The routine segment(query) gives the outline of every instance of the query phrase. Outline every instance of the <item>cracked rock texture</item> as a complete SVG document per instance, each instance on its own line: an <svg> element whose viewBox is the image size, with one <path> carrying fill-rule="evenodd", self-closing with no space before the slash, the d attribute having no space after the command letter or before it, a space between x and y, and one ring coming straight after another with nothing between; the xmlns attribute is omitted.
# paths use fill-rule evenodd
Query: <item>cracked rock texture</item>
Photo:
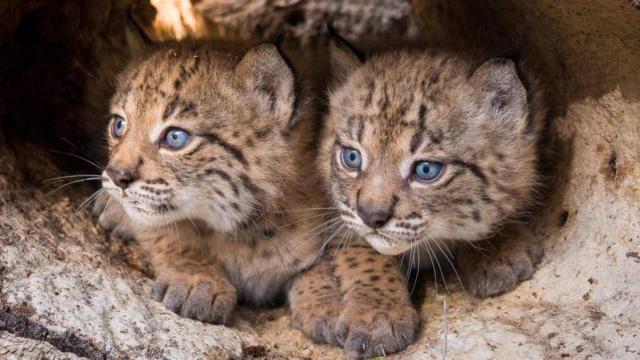
<svg viewBox="0 0 640 360"><path fill-rule="evenodd" d="M0 99L0 359L115 359L342 358L341 349L313 344L292 328L286 308L256 310L241 308L230 327L208 325L178 317L147 297L151 274L134 244L106 237L95 228L87 211L80 207L93 188L81 182L50 194L57 184L42 184L43 180L67 174L86 173L95 169L51 149L99 158L104 100L108 94L107 80L128 55L127 12L153 41L193 36L233 42L269 38L284 30L290 37L285 46L321 63L307 74L323 84L323 23L331 20L341 33L355 42L378 38L419 36L426 44L460 48L477 48L494 55L520 50L527 62L539 69L551 101L550 146L554 169L545 199L533 221L538 237L545 242L546 254L534 277L509 294L481 301L469 296L458 287L454 276L447 279L448 291L425 276L421 288L426 295L419 303L423 326L419 340L403 352L388 358L407 359L546 359L634 359L640 357L640 109L640 12L631 1L615 0L560 2L549 0L515 1L413 0L342 1L280 0L242 1L206 0L154 0L150 2L131 0L96 1L8 0L0 5Z"/></svg>

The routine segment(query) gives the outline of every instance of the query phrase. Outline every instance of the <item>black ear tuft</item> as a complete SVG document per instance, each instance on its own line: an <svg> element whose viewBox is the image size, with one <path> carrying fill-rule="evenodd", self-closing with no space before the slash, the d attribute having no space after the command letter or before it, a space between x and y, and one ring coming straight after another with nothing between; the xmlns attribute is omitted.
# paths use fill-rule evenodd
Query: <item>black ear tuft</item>
<svg viewBox="0 0 640 360"><path fill-rule="evenodd" d="M289 124L294 114L296 105L295 82L293 71L286 60L275 45L271 43L264 43L253 47L248 50L235 68L235 73L241 86L252 95L256 97L263 110L273 114L278 121L285 127Z"/></svg>
<svg viewBox="0 0 640 360"><path fill-rule="evenodd" d="M334 79L341 83L351 74L351 72L364 63L365 59L364 55L345 39L338 34L331 24L327 24L327 31L331 40L330 46L331 58L331 65Z"/></svg>

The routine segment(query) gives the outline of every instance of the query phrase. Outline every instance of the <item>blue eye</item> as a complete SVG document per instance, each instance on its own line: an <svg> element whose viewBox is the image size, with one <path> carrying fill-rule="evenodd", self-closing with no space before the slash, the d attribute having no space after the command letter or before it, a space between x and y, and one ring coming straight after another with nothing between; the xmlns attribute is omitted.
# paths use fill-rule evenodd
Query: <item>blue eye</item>
<svg viewBox="0 0 640 360"><path fill-rule="evenodd" d="M362 157L360 151L347 147L343 147L341 153L341 159L343 164L347 169L352 170L359 170L362 164Z"/></svg>
<svg viewBox="0 0 640 360"><path fill-rule="evenodd" d="M113 137L118 138L122 137L126 129L127 124L126 120L122 117L118 115L113 115L113 119L111 132Z"/></svg>
<svg viewBox="0 0 640 360"><path fill-rule="evenodd" d="M425 161L416 163L414 170L415 179L416 178L420 181L426 182L430 182L436 180L440 175L444 167L443 163L436 162Z"/></svg>
<svg viewBox="0 0 640 360"><path fill-rule="evenodd" d="M190 138L191 135L186 131L182 129L178 128L170 128L167 132L164 139L163 143L167 147L172 150L179 150L185 146Z"/></svg>

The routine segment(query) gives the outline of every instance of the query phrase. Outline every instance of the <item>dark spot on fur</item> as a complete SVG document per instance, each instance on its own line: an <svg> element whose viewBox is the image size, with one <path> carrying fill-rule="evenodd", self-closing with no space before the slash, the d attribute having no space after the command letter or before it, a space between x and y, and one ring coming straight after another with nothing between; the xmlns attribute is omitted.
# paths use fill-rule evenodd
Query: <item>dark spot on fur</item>
<svg viewBox="0 0 640 360"><path fill-rule="evenodd" d="M480 212L478 210L474 210L472 213L473 220L476 222L480 222L481 218Z"/></svg>
<svg viewBox="0 0 640 360"><path fill-rule="evenodd" d="M263 139L268 136L271 132L271 129L269 128L264 128L262 129L257 129L254 131L254 135L255 135L257 139Z"/></svg>
<svg viewBox="0 0 640 360"><path fill-rule="evenodd" d="M511 96L509 92L504 90L497 90L494 95L494 96L491 100L491 107L498 110L498 111L502 111L508 106L510 102Z"/></svg>
<svg viewBox="0 0 640 360"><path fill-rule="evenodd" d="M617 172L617 154L614 152L610 157L607 166L607 168L611 176L615 176Z"/></svg>
<svg viewBox="0 0 640 360"><path fill-rule="evenodd" d="M268 228L267 228L263 230L263 236L267 238L270 238L274 236L275 234L275 230Z"/></svg>
<svg viewBox="0 0 640 360"><path fill-rule="evenodd" d="M155 184L168 185L168 184L164 179L160 178L155 178L157 179L146 180L145 182L148 184Z"/></svg>
<svg viewBox="0 0 640 360"><path fill-rule="evenodd" d="M481 199L484 203L488 204L493 202L493 200L488 194L484 193L483 195L482 193Z"/></svg>
<svg viewBox="0 0 640 360"><path fill-rule="evenodd" d="M569 213L567 210L562 210L561 214L560 212L559 225L560 227L564 226L567 222L568 221Z"/></svg>

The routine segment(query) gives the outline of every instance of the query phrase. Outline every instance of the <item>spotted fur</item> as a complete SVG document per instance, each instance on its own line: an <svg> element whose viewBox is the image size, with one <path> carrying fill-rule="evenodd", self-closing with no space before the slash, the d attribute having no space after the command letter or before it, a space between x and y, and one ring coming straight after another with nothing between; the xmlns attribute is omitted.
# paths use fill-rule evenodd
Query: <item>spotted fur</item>
<svg viewBox="0 0 640 360"><path fill-rule="evenodd" d="M476 295L487 296L499 294L532 275L534 265L541 259L541 247L524 226L514 225L514 220L534 202L536 189L540 185L538 145L545 115L534 81L523 76L514 62L503 58L491 59L478 66L474 61L459 54L435 50L387 52L363 61L347 47L336 44L333 63L342 79L331 92L321 162L330 191L344 223L381 253L414 257L418 252L423 262L454 261L451 257L456 248L464 260L459 261L467 287ZM443 171L434 181L421 181L414 176L415 165L423 160L443 164ZM362 165L358 171L349 170L340 159L344 147L356 149L362 154ZM495 242L487 248L501 255L478 254L464 244L487 240ZM374 226L365 217L380 219Z"/></svg>
<svg viewBox="0 0 640 360"><path fill-rule="evenodd" d="M237 300L256 305L271 304L286 294L294 276L314 263L321 251L324 214L315 210L323 206L322 196L306 190L317 188L317 179L304 169L314 158L315 125L298 90L293 72L277 48L270 44L257 45L243 53L219 50L207 44L183 44L166 46L132 63L120 77L111 108L113 119L126 119L127 127L120 139L109 132L109 164L103 175L103 186L110 196L100 222L109 228L124 229L128 227L147 252L157 277L151 295L170 309L184 316L215 323L228 323ZM178 126L192 134L186 145L177 151L162 144L167 131ZM113 180L125 172L130 178L124 186L118 186ZM313 209L308 211L289 211L295 209Z"/></svg>

